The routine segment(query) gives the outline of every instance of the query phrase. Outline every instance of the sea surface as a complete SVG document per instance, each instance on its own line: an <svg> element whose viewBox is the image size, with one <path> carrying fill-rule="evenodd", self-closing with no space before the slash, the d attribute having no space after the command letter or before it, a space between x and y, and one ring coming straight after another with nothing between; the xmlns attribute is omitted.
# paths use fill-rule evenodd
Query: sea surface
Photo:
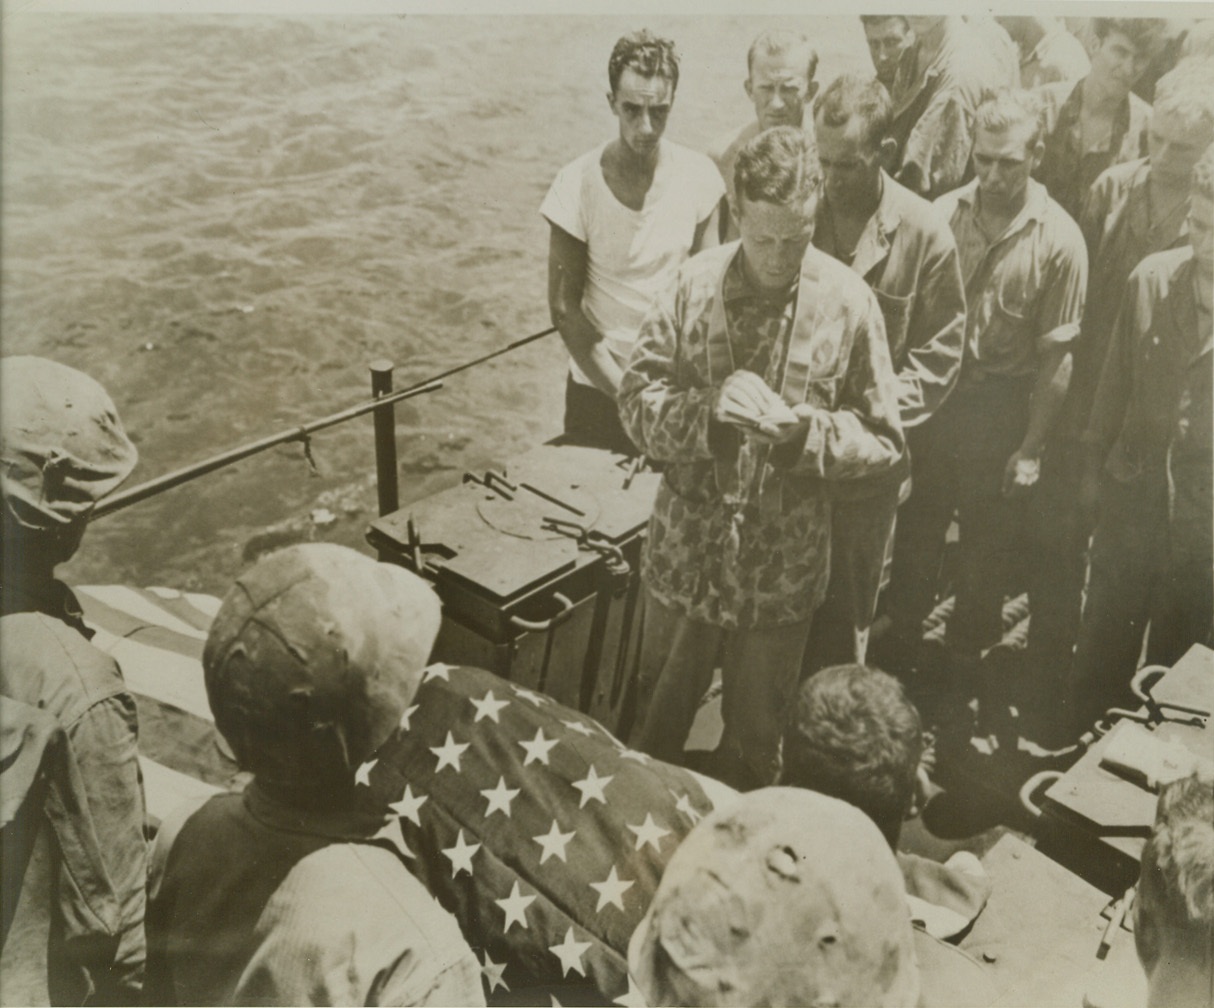
<svg viewBox="0 0 1214 1008"><path fill-rule="evenodd" d="M730 17L424 16L305 17L8 13L3 23L0 327L2 353L45 355L89 372L108 388L142 456L128 487L231 447L316 419L369 396L369 361L390 358L400 388L546 327L546 228L537 208L557 168L616 131L605 96L607 56L617 36L644 25L677 41L683 69L667 137L698 149L754 116L742 89L746 47L757 31L782 23L804 28L818 42L819 80L870 67L858 19ZM284 446L94 522L78 557L62 570L70 582L157 585L221 593L260 545L314 537L359 546L376 506L371 418L365 417L313 436L314 472L299 445ZM560 431L565 361L559 337L553 335L448 381L444 388L397 408L402 502L457 482L461 473L519 453Z"/></svg>

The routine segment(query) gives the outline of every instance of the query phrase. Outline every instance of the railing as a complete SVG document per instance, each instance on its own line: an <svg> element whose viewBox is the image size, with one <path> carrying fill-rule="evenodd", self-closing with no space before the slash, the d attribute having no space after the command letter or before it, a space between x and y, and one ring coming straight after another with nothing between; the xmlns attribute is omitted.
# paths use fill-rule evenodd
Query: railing
<svg viewBox="0 0 1214 1008"><path fill-rule="evenodd" d="M399 391L392 392L393 363L384 359L370 363L372 398L325 417L231 449L108 497L94 508L90 520L103 517L278 445L299 441L308 452L311 434L374 411L378 506L381 516L398 509L397 456L395 438L395 403L440 389L444 379L520 348L556 331L555 327L549 327Z"/></svg>

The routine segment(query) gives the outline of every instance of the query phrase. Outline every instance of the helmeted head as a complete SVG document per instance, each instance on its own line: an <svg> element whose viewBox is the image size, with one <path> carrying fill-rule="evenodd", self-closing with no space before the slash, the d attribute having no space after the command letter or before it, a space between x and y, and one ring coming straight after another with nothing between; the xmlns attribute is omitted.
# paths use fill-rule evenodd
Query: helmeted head
<svg viewBox="0 0 1214 1008"><path fill-rule="evenodd" d="M334 544L295 545L267 555L239 577L227 594L213 622L203 653L206 689L217 727L230 744L240 766L254 773L261 782L300 793L327 793L351 787L356 772L392 734L415 695L440 625L440 602L427 583L412 573Z"/></svg>
<svg viewBox="0 0 1214 1008"><path fill-rule="evenodd" d="M698 823L671 857L649 910L631 939L628 970L651 1005L835 1005L911 1006L917 1003L921 989L903 880L894 856L874 824L858 810L837 799L799 789L776 787L753 791Z"/></svg>
<svg viewBox="0 0 1214 1008"><path fill-rule="evenodd" d="M34 356L12 356L0 360L0 483L4 501L6 534L31 534L63 545L52 559L56 562L67 559L75 549L97 501L120 485L133 470L139 456L125 431L112 400L101 385L86 374L57 362Z"/></svg>

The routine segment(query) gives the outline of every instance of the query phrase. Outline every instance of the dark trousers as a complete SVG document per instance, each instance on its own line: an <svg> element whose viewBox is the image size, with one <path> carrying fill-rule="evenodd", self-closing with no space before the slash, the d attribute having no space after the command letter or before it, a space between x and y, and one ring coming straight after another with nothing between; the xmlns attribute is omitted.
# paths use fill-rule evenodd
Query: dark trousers
<svg viewBox="0 0 1214 1008"><path fill-rule="evenodd" d="M1082 731L1111 706L1136 705L1128 687L1139 661L1155 588L1167 555L1167 487L1164 473L1154 473L1125 484L1106 476L1100 486L1098 522L1091 542L1088 591L1068 695L1075 715L1070 728Z"/></svg>
<svg viewBox="0 0 1214 1008"><path fill-rule="evenodd" d="M745 768L744 778L725 781L735 787L756 787L774 784L779 777L783 731L790 711L809 627L808 621L773 627L730 630L689 619L662 604L646 591L637 687L639 727L632 735L631 745L666 762L682 763L684 746L701 702L712 681L714 668L721 667L723 735L719 746L726 764Z"/></svg>
<svg viewBox="0 0 1214 1008"><path fill-rule="evenodd" d="M803 676L833 665L851 663L865 664L867 656L867 646L898 509L899 485L895 484L872 495L853 500L836 500L832 504L830 559L830 575L826 597L814 614L803 664Z"/></svg>
<svg viewBox="0 0 1214 1008"><path fill-rule="evenodd" d="M1149 664L1174 665L1195 643L1214 648L1214 558L1208 550L1197 549L1190 552L1180 552L1173 546L1170 562L1159 578L1152 606L1146 659Z"/></svg>
<svg viewBox="0 0 1214 1008"><path fill-rule="evenodd" d="M621 422L616 401L595 387L578 383L569 375L566 385L564 431L562 439L564 443L601 448L628 455L638 455L637 450L627 435Z"/></svg>
<svg viewBox="0 0 1214 1008"><path fill-rule="evenodd" d="M1075 645L1079 634L1091 525L1080 512L1078 500L1083 462L1081 445L1073 437L1052 442L1043 460L1041 479L1030 503L1031 555L1040 559L1026 571L1032 617L1029 626L1025 680L1016 698L1026 735L1048 744L1061 745L1074 741L1074 714L1066 683L1071 679Z"/></svg>
<svg viewBox="0 0 1214 1008"><path fill-rule="evenodd" d="M1028 377L1009 379L995 378L962 384L930 421L912 433L912 495L899 511L886 612L891 620L890 643L882 652L902 650L908 666L915 666L924 621L936 599L946 531L955 511L960 531L955 609L948 628L948 644L957 656L972 658L1001 639L1003 599L1024 558L1028 497L1003 497L1002 482L1006 462L1021 443L1027 426L1032 379Z"/></svg>

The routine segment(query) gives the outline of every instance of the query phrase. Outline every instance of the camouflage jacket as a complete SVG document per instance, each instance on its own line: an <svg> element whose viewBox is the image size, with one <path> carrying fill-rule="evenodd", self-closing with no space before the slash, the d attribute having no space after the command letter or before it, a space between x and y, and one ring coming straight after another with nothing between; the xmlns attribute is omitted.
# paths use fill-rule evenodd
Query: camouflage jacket
<svg viewBox="0 0 1214 1008"><path fill-rule="evenodd" d="M650 458L667 463L649 528L643 563L645 585L661 602L692 619L732 629L786 624L808 619L823 596L829 571L830 487L833 481L852 479L895 467L903 451L897 389L880 309L870 289L851 270L815 249L807 249L800 280L783 299L766 299L745 282L737 243L704 252L683 265L677 285L648 314L618 394L621 414L627 432ZM785 400L816 406L804 442L767 448L712 419L722 379L722 353L733 368L754 371L774 389L786 389L793 332L812 334L795 342L800 366L807 367L806 380ZM713 326L718 291L723 305L724 333Z"/></svg>

